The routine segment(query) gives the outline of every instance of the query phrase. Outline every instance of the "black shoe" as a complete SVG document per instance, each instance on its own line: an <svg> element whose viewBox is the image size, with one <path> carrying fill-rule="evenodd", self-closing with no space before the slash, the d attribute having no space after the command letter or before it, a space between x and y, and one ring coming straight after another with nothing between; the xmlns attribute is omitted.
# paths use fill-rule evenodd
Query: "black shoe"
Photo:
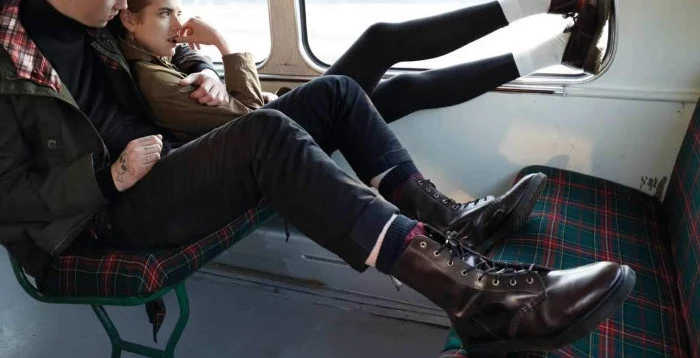
<svg viewBox="0 0 700 358"><path fill-rule="evenodd" d="M565 31L572 33L563 56L562 64L573 69L580 69L589 74L596 74L600 72L603 58L603 53L598 47L605 26L611 15L612 4L612 0L598 0L590 4L586 4L585 8L578 13L574 25Z"/></svg>
<svg viewBox="0 0 700 358"><path fill-rule="evenodd" d="M494 245L523 226L529 217L543 189L547 178L545 174L541 173L533 173L523 177L507 192L496 199L496 204L498 208L492 219L487 225L483 238L479 238L478 243L470 243L478 252L485 253ZM453 228L460 228L460 223L454 223ZM452 230L457 232L459 236L459 230Z"/></svg>
<svg viewBox="0 0 700 358"><path fill-rule="evenodd" d="M429 225L442 233L453 232L460 237L468 237L469 241L463 243L483 253L507 235L519 229L527 219L543 187L546 177L543 173L536 173L524 177L505 194L497 198L490 196L466 203L458 203L438 191L433 183L426 179L413 178L407 183L397 204L404 214ZM495 208L491 217L486 217L481 221L474 221L472 212L495 202Z"/></svg>
<svg viewBox="0 0 700 358"><path fill-rule="evenodd" d="M570 344L591 331L620 308L635 285L635 272L627 266L609 262L600 262L565 270L555 270L540 266L503 263L491 260L464 246L455 237L444 237L438 233L430 233L431 237L421 236L415 238L401 256L393 270L392 275L428 298L446 312L455 330L469 353L493 357L501 357L510 352L527 351L548 351Z"/></svg>
<svg viewBox="0 0 700 358"><path fill-rule="evenodd" d="M595 4L598 0L551 0L549 9L547 13L555 14L570 15L574 15L578 13L591 4Z"/></svg>

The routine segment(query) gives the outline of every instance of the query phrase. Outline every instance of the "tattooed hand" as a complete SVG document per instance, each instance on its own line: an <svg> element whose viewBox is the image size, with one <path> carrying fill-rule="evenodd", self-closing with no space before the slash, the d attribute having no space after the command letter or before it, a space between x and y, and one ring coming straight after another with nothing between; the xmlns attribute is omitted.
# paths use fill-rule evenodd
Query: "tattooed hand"
<svg viewBox="0 0 700 358"><path fill-rule="evenodd" d="M130 188L146 175L151 169L161 158L160 154L163 148L162 135L156 135L136 139L130 142L122 153L117 161L112 165L111 170L113 180L118 191L122 192Z"/></svg>

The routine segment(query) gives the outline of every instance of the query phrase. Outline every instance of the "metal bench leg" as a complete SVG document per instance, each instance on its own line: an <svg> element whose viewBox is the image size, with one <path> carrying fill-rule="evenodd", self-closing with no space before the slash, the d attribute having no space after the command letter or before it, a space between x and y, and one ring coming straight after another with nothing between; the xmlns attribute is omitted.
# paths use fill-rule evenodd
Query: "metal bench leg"
<svg viewBox="0 0 700 358"><path fill-rule="evenodd" d="M165 358L174 358L174 351L188 322L189 316L189 302L184 280L178 284L175 289L180 309L180 315L177 323L168 341L165 352Z"/></svg>
<svg viewBox="0 0 700 358"><path fill-rule="evenodd" d="M189 320L189 301L184 281L175 286L176 293L180 310L180 315L176 325L168 340L165 350L161 350L135 343L122 340L115 326L102 305L93 304L91 306L105 329L110 339L112 347L112 353L111 358L120 358L122 351L126 351L149 357L158 358L174 358L174 352L176 347Z"/></svg>
<svg viewBox="0 0 700 358"><path fill-rule="evenodd" d="M102 305L95 305L91 305L91 306L103 326L109 337L111 342L112 348L112 353L111 358L120 358L122 350L121 347L121 339L112 321L104 309Z"/></svg>

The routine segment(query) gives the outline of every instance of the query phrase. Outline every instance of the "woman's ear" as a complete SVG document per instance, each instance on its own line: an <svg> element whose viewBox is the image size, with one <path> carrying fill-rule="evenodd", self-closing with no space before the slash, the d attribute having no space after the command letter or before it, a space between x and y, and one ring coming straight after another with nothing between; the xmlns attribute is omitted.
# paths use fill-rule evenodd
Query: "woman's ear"
<svg viewBox="0 0 700 358"><path fill-rule="evenodd" d="M126 29L126 30L130 32L134 32L135 30L136 19L134 18L137 16L128 10L122 10L119 14L122 24Z"/></svg>

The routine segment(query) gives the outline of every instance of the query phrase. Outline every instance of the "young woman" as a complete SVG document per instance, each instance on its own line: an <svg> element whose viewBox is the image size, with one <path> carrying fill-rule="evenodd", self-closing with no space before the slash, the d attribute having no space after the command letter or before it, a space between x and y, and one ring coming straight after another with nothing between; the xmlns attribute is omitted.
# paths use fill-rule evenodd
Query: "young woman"
<svg viewBox="0 0 700 358"><path fill-rule="evenodd" d="M417 110L449 106L467 101L503 84L551 65L562 64L594 73L599 69L601 53L596 46L610 12L611 0L495 0L491 2L431 17L394 24L383 23L372 25L324 75L348 75L363 88L386 121L391 122ZM180 0L128 0L129 9L121 13L115 24L122 38L122 49L159 124L177 133L185 139L192 139L226 122L264 106L277 96L262 91L255 65L250 54L235 52L217 30L197 17L182 24L180 17ZM435 70L402 74L380 83L383 74L395 63L433 58L451 52L520 18L545 12L577 17L573 26L528 50ZM174 54L179 43L189 43L193 48L202 45L215 45L223 56L226 86L230 95L230 102L225 106L211 107L200 104L187 96L193 88L183 87L181 81L186 77L167 60Z"/></svg>

